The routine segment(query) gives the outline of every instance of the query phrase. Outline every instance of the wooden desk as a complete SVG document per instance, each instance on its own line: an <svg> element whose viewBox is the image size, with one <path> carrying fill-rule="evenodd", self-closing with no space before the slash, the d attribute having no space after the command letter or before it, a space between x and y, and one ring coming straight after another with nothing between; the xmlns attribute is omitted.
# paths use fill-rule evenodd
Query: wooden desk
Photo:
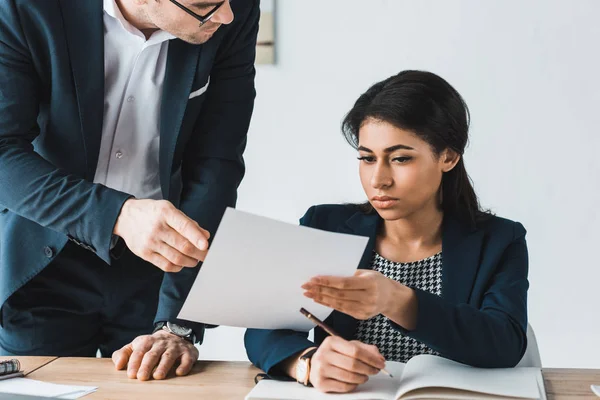
<svg viewBox="0 0 600 400"><path fill-rule="evenodd" d="M159 381L152 380L143 382L127 378L126 371L116 371L110 359L60 358L29 375L28 378L55 383L76 385L97 386L98 391L83 398L88 399L175 399L180 400L187 399L242 400L254 386L254 377L260 371L246 362L198 362L194 367L190 375L183 377L177 377Z"/></svg>
<svg viewBox="0 0 600 400"><path fill-rule="evenodd" d="M77 385L98 386L98 391L83 398L86 399L129 399L133 398L156 399L174 398L179 400L187 399L242 400L254 385L254 376L260 371L246 362L198 362L189 376L173 378L161 381L152 381L141 382L127 378L125 371L116 371L110 359L59 358L30 374L29 378L56 383ZM590 390L590 384L600 384L600 370L556 369L543 369L545 385L549 400L580 399L597 399ZM44 357L19 357L23 365L30 366L39 364Z"/></svg>
<svg viewBox="0 0 600 400"><path fill-rule="evenodd" d="M0 361L9 360L15 358L19 360L21 365L21 370L27 375L33 371L46 365L55 360L58 357L8 357L0 356Z"/></svg>
<svg viewBox="0 0 600 400"><path fill-rule="evenodd" d="M600 399L594 395L590 388L591 384L600 384L600 370L594 369L549 369L545 368L542 370L543 374L545 387L547 394L548 400L555 399L555 400L570 399Z"/></svg>

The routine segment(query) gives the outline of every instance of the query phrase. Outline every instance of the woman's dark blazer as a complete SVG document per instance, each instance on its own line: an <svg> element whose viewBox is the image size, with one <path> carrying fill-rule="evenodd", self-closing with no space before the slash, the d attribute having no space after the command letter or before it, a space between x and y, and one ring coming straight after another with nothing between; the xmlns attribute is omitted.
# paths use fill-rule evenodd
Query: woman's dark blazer
<svg viewBox="0 0 600 400"><path fill-rule="evenodd" d="M443 222L442 247L442 292L439 296L417 289L418 310L416 330L408 331L389 320L394 329L425 344L442 356L466 364L479 367L513 367L518 363L526 350L528 270L528 255L525 238L526 231L520 223L493 216L471 227L446 214ZM382 220L377 213L365 214L355 206L345 205L322 205L311 207L300 221L302 225L328 231L366 236L370 239L359 266L360 269L370 269L378 227ZM248 329L245 335L245 345L250 361L272 376L283 375L277 367L280 362L314 344L307 339L307 333L288 330L270 330ZM335 310L325 322L347 340L354 340L357 328L358 320ZM315 330L315 343L320 344L327 335L318 326Z"/></svg>

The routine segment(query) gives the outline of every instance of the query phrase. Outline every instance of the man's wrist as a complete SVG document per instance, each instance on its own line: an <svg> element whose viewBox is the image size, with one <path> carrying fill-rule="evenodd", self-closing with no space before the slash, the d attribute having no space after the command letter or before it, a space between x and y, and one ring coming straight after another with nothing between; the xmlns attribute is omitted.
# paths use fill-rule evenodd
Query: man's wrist
<svg viewBox="0 0 600 400"><path fill-rule="evenodd" d="M198 342L198 336L193 329L180 324L173 323L168 321L158 321L154 327L153 334L159 331L164 331L167 333L171 334L189 342L194 345Z"/></svg>
<svg viewBox="0 0 600 400"><path fill-rule="evenodd" d="M132 198L127 199L123 204L114 226L113 231L113 235L115 235L119 237L124 237L121 235L123 219L122 217L126 216L128 213L129 207L131 204L132 200L136 199L132 197Z"/></svg>

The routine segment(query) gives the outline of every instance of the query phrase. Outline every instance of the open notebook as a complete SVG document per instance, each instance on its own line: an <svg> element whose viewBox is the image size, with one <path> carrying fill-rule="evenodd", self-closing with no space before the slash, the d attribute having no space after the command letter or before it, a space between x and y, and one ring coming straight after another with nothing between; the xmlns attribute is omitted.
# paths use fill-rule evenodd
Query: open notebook
<svg viewBox="0 0 600 400"><path fill-rule="evenodd" d="M295 400L305 399L309 400L334 399L354 400L371 399L376 400L417 399L507 399L511 400L524 399L546 399L541 369L533 368L482 369L468 366L436 356L427 355L413 357L407 364L388 362L385 369L394 374L394 379L382 374L370 378L370 380L355 391L347 394L324 394L313 388L308 388L294 382L263 380L247 395L246 400Z"/></svg>

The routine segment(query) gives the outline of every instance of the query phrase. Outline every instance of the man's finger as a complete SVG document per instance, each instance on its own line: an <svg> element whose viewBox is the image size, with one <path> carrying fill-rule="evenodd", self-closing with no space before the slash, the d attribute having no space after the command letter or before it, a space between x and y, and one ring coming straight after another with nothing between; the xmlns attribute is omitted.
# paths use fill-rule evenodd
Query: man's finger
<svg viewBox="0 0 600 400"><path fill-rule="evenodd" d="M184 376L188 374L191 370L193 367L196 360L194 358L190 353L186 352L181 356L180 364L176 371L176 375L179 376Z"/></svg>
<svg viewBox="0 0 600 400"><path fill-rule="evenodd" d="M358 276L347 277L327 276L318 276L312 278L308 283L310 284L329 287L338 289L351 290L355 290L366 289L370 287L370 283L365 278Z"/></svg>
<svg viewBox="0 0 600 400"><path fill-rule="evenodd" d="M164 242L157 243L156 251L173 265L192 268L197 266L199 261L196 259L187 256L183 254L176 249Z"/></svg>
<svg viewBox="0 0 600 400"><path fill-rule="evenodd" d="M183 267L172 263L160 254L155 252L154 251L146 261L148 261L160 269L166 272L177 272L182 271Z"/></svg>
<svg viewBox="0 0 600 400"><path fill-rule="evenodd" d="M166 378L169 372L178 358L178 356L174 353L172 349L167 348L167 350L161 355L160 360L153 375L154 379L160 380Z"/></svg>
<svg viewBox="0 0 600 400"><path fill-rule="evenodd" d="M205 251L208 250L208 240L210 236L207 231L199 227L197 223L180 211L175 209L167 214L165 218L168 225L184 237L201 251Z"/></svg>
<svg viewBox="0 0 600 400"><path fill-rule="evenodd" d="M142 362L143 358L145 354L145 351L134 350L130 357L127 369L127 374L130 379L136 379L137 377L138 371Z"/></svg>
<svg viewBox="0 0 600 400"><path fill-rule="evenodd" d="M112 353L112 360L117 370L123 370L127 365L131 355L133 352L133 348L131 342L120 349Z"/></svg>
<svg viewBox="0 0 600 400"><path fill-rule="evenodd" d="M193 259L203 261L206 255L206 252L200 250L193 244L175 230L168 226L162 236L162 239L166 244L175 249L181 253Z"/></svg>
<svg viewBox="0 0 600 400"><path fill-rule="evenodd" d="M161 349L152 348L152 349L144 354L143 359L138 370L136 375L138 380L145 381L149 379L152 374L152 372L161 359L162 351Z"/></svg>

